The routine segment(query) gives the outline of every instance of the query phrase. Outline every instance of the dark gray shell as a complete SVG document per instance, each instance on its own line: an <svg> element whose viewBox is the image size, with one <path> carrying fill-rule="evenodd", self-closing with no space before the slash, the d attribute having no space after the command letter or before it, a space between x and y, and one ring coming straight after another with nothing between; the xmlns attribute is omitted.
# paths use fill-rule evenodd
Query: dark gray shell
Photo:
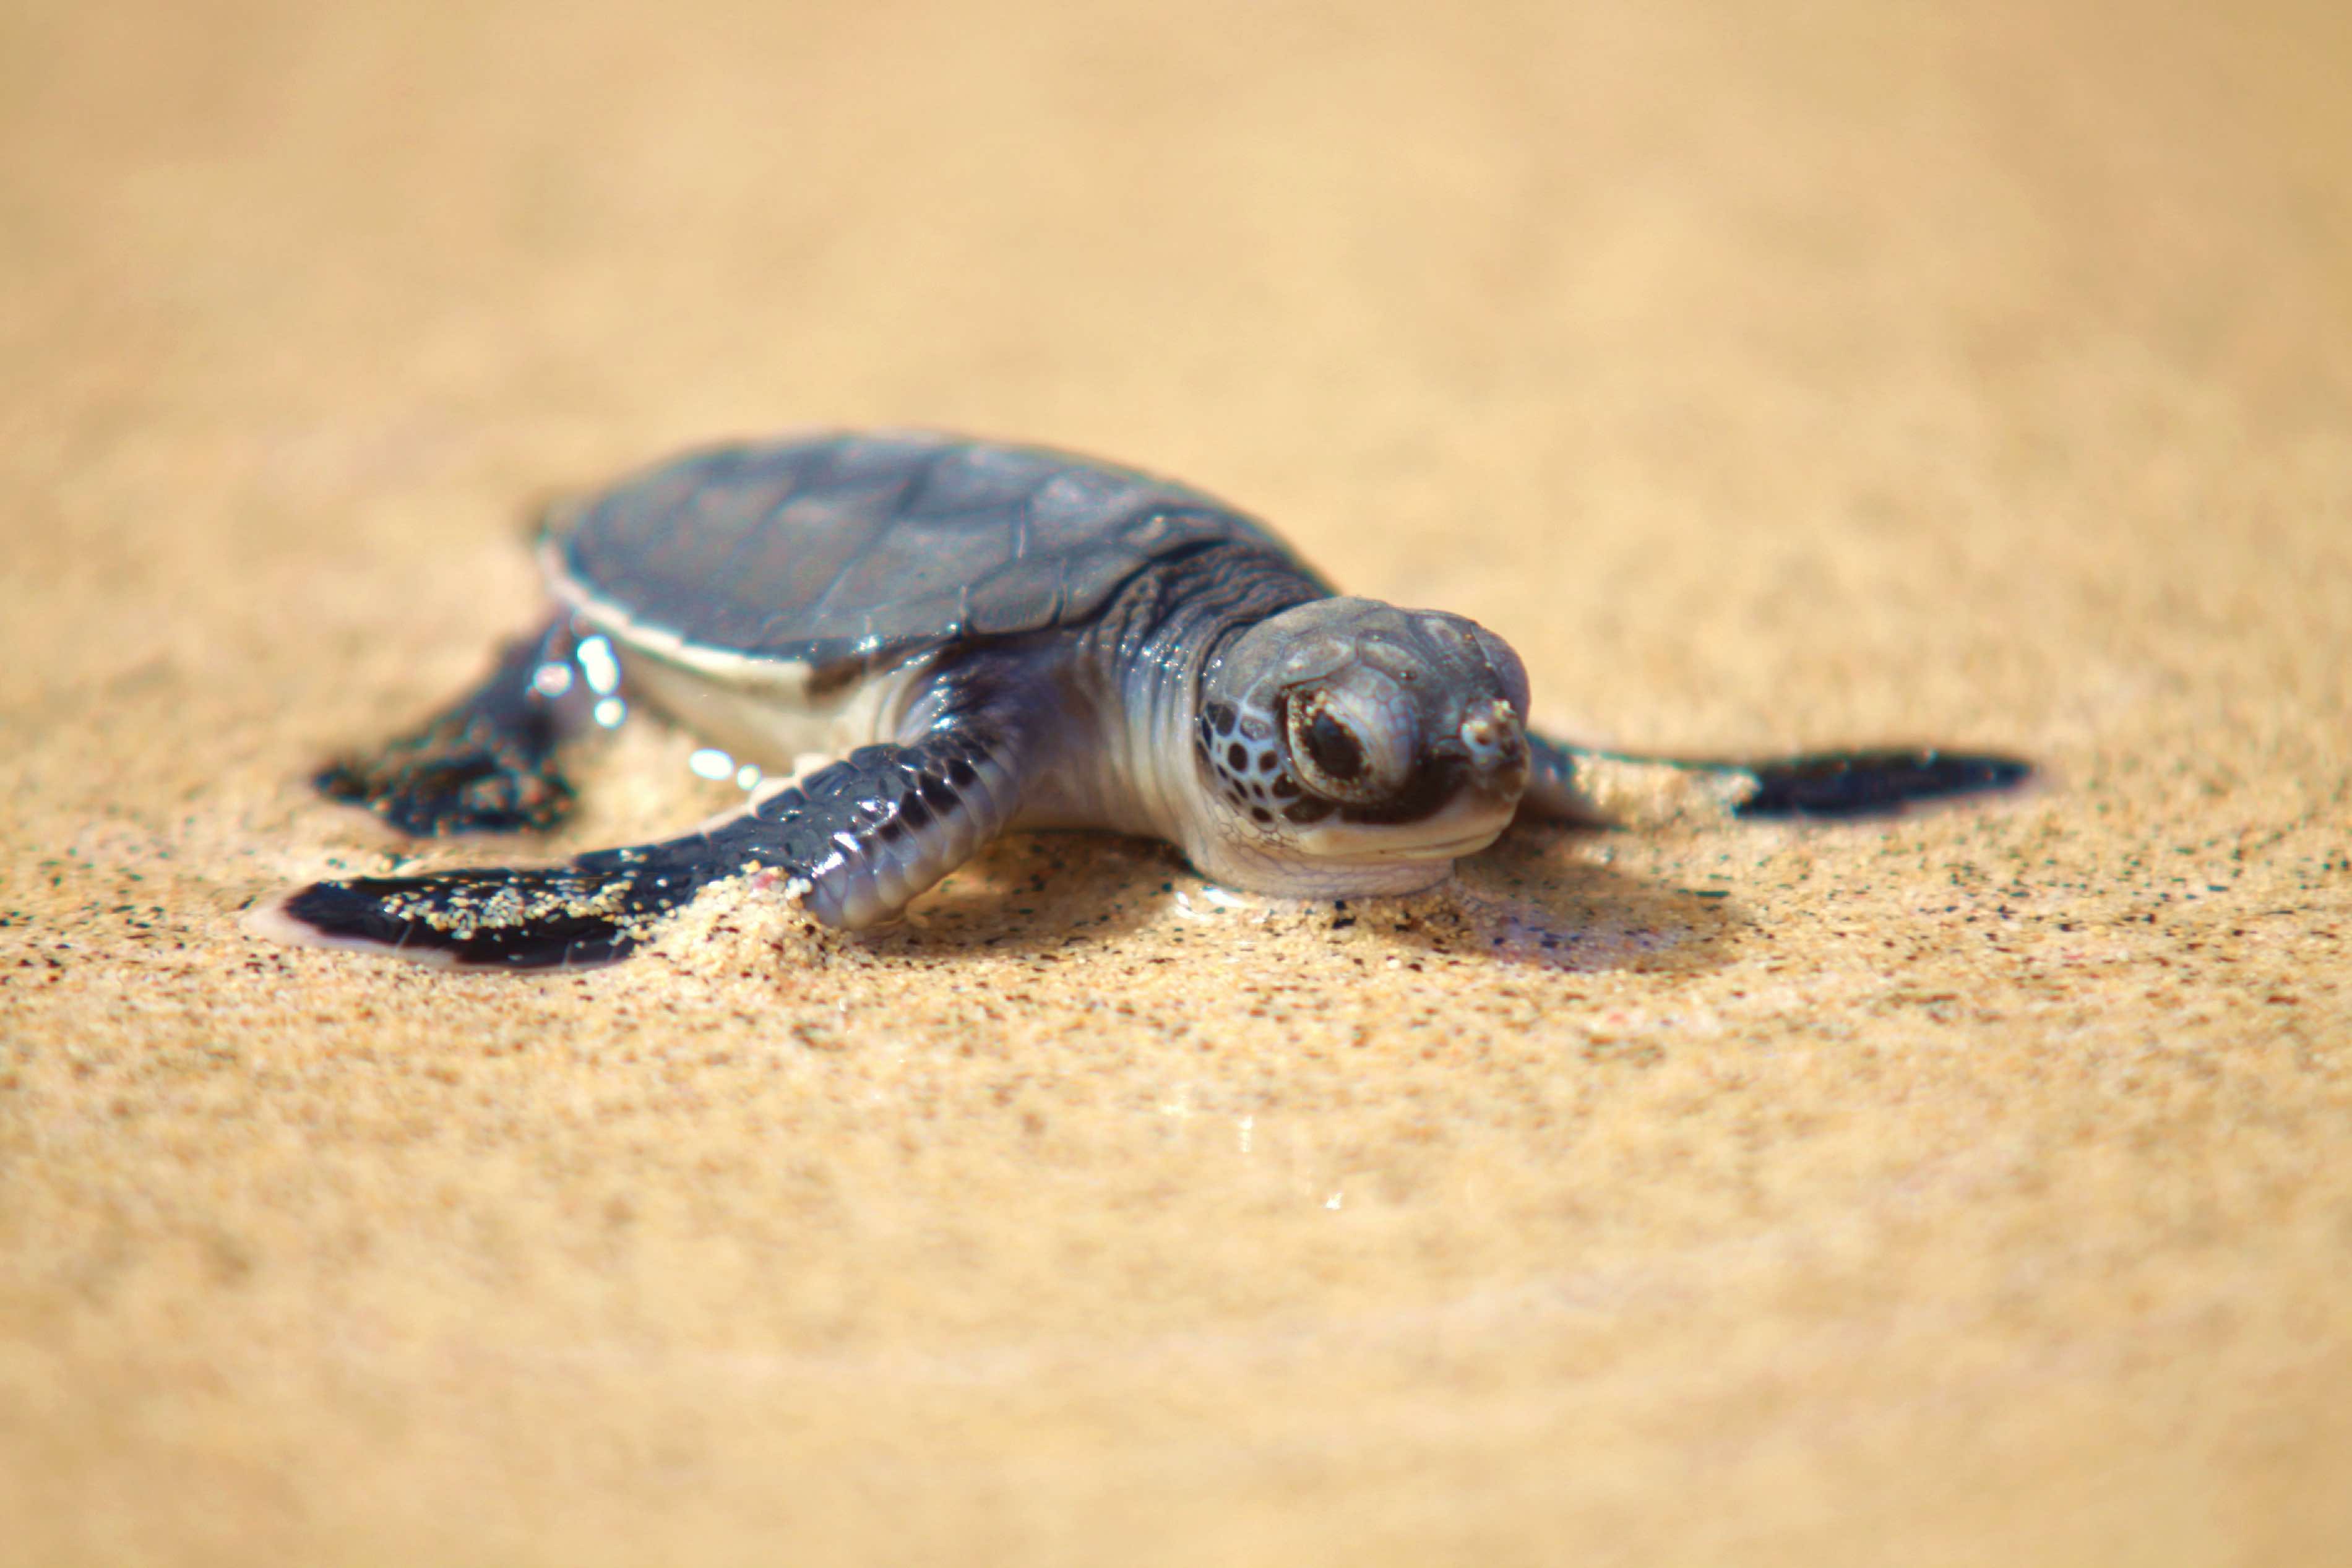
<svg viewBox="0 0 2352 1568"><path fill-rule="evenodd" d="M561 594L620 636L729 656L819 666L919 643L1010 635L1084 622L1126 581L1154 560L1220 541L1243 542L1288 558L1286 548L1262 526L1203 494L1167 481L1062 453L923 434L816 435L701 450L648 470L589 500L547 541L547 564Z"/></svg>

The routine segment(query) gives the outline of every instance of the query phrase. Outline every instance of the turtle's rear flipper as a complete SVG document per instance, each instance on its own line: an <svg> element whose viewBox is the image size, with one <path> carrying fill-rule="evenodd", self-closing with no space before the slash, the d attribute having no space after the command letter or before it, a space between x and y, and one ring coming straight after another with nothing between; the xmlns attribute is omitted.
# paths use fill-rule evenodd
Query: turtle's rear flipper
<svg viewBox="0 0 2352 1568"><path fill-rule="evenodd" d="M597 703L617 690L617 668L609 651L585 661L567 624L559 619L537 635L509 646L482 684L413 734L390 742L373 756L334 763L315 775L314 784L330 798L363 806L405 834L429 836L549 828L561 820L572 805L572 791L553 766L554 752L564 739L583 726Z"/></svg>
<svg viewBox="0 0 2352 1568"><path fill-rule="evenodd" d="M1677 759L1634 755L1568 745L1530 735L1531 768L1523 809L1539 816L1611 826L1642 826L1693 815L1755 820L1849 820L1896 815L1915 805L2021 787L2035 775L2032 763L2000 754L1959 752L1930 748L1878 748L1743 761Z"/></svg>

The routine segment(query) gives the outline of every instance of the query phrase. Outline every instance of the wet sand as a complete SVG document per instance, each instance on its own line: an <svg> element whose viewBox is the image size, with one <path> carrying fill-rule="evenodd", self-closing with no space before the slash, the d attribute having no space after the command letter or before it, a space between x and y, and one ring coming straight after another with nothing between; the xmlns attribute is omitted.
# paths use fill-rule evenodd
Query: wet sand
<svg viewBox="0 0 2352 1568"><path fill-rule="evenodd" d="M873 7L15 6L0 24L0 1534L7 1563L2340 1562L2352 1532L2352 28L2339 7L1885 6L1767 7ZM695 440L801 424L928 424L1047 440L1162 468L1261 511L1350 590L1469 613L1516 643L1547 722L1640 746L1763 751L1890 738L2021 749L2053 784L2017 804L1868 826L1518 834L1436 895L1338 910L1223 899L1155 845L1062 835L1006 841L879 940L819 936L757 900L709 899L640 961L545 982L467 978L255 941L239 910L295 880L514 853L514 846L410 847L306 794L307 770L426 710L534 614L529 505ZM677 736L641 729L582 760L588 805L551 851L677 826L712 807Z"/></svg>

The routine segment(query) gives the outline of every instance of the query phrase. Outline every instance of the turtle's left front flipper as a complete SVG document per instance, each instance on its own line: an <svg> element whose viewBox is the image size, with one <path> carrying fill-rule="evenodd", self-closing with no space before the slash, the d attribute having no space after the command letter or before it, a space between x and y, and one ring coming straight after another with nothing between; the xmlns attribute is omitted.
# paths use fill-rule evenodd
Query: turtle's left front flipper
<svg viewBox="0 0 2352 1568"><path fill-rule="evenodd" d="M969 858L1011 819L1022 790L1024 761L1014 733L979 714L941 724L910 744L866 747L702 832L643 846L595 852L553 867L460 870L409 877L313 883L256 911L256 929L278 940L384 952L420 962L515 971L578 967L616 961L647 939L654 928L711 883L748 874L772 880L824 923L855 929L886 920Z"/></svg>
<svg viewBox="0 0 2352 1568"><path fill-rule="evenodd" d="M1915 805L2021 788L2035 775L2032 763L2006 755L1933 749L1877 748L1742 761L1660 758L1573 746L1530 734L1530 776L1521 809L1537 816L1602 826L1641 826L1696 814L1751 820L1854 819L1896 815Z"/></svg>
<svg viewBox="0 0 2352 1568"><path fill-rule="evenodd" d="M2032 763L2005 755L1924 749L1879 748L1847 752L1831 752L1727 764L1755 778L1757 788L1734 808L1741 819L1844 819L1894 815L1915 805L2021 788L2034 777Z"/></svg>

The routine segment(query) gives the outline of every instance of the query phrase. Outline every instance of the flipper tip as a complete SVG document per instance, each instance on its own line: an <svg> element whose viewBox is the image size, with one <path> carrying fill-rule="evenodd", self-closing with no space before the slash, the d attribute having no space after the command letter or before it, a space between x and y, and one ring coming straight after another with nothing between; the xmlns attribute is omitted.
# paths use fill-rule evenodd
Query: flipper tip
<svg viewBox="0 0 2352 1568"><path fill-rule="evenodd" d="M385 896L402 889L403 879L361 879L357 884L333 881L312 883L268 899L247 911L241 922L247 932L279 943L367 953L440 969L504 973L539 973L601 967L619 962L637 944L610 921L570 922L565 930L540 932L522 928L440 929L424 920L395 914L386 904ZM430 879L414 879L404 885L424 884Z"/></svg>
<svg viewBox="0 0 2352 1568"><path fill-rule="evenodd" d="M397 934L369 931L367 915L382 916L375 902L337 883L314 883L268 898L247 910L239 922L247 932L282 944L363 952L394 957L433 967L457 968L457 955L445 948L406 945Z"/></svg>

